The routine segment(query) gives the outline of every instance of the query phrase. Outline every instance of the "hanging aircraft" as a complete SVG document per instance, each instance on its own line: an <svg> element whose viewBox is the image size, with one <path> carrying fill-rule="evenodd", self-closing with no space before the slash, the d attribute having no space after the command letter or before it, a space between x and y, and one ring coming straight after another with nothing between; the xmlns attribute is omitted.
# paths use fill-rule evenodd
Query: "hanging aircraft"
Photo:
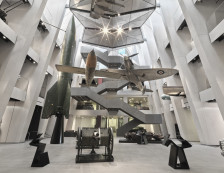
<svg viewBox="0 0 224 173"><path fill-rule="evenodd" d="M110 8L110 5L114 5L120 7L124 7L122 8L126 7L122 4L115 2L115 0L92 0L91 6L90 17L94 18L95 19L99 19L100 17L108 19L110 19L110 17L105 13L109 13L108 12L112 14L118 14L118 12L114 10L112 9L114 8ZM123 1L125 0L121 0L119 1Z"/></svg>
<svg viewBox="0 0 224 173"><path fill-rule="evenodd" d="M163 90L164 94L171 96L181 96L185 97L186 96L183 86L167 86L166 82L164 85L163 83Z"/></svg>
<svg viewBox="0 0 224 173"><path fill-rule="evenodd" d="M95 70L96 64L96 56L94 51L91 51L88 56L86 62L86 68L82 68L63 65L56 65L56 69L61 72L73 73L80 74L86 74L86 80L87 86L90 86L94 76L111 78L114 79L126 80L131 82L135 84L138 89L144 94L146 90L146 86L142 85L144 81L148 81L165 78L175 74L179 71L175 69L164 68L144 69L134 69L134 65L131 59L130 58L137 55L138 54L136 54L129 56L124 56L124 63L125 69L113 69Z"/></svg>
<svg viewBox="0 0 224 173"><path fill-rule="evenodd" d="M80 6L82 10L82 7L90 7L90 9L85 11L86 12L88 11L90 13L90 17L94 19L98 19L102 17L103 18L110 19L109 15L117 15L119 12L113 9L116 7L120 8L121 7L125 7L122 3L125 3L124 2L124 0L118 0L122 2L120 3L114 1L116 0L80 0L80 1L74 4L70 4L72 8L72 10L75 5L78 9Z"/></svg>

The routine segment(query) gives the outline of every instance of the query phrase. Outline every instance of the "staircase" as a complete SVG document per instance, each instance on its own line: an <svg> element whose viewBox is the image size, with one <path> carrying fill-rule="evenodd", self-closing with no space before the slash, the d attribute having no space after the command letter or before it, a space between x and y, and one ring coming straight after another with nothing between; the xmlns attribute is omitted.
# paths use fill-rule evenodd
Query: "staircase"
<svg viewBox="0 0 224 173"><path fill-rule="evenodd" d="M116 81L108 81L101 84L96 87L91 87L91 90L97 93L97 94L101 94L105 92L113 91L116 92L120 90L129 84L131 82L129 82L125 80L118 80Z"/></svg>
<svg viewBox="0 0 224 173"><path fill-rule="evenodd" d="M97 59L97 61L101 63L109 68L114 68L116 69L122 66L123 62L123 58L120 56L110 56L108 55L108 51L104 52L99 51L101 50L95 49L94 49ZM81 54L84 60L85 61L87 57L89 52L93 49L90 47L83 46L81 49Z"/></svg>
<svg viewBox="0 0 224 173"><path fill-rule="evenodd" d="M100 86L95 88L96 89L84 87L80 88L71 88L71 95L74 99L79 100L92 100L105 108L109 111L116 111L120 110L127 114L128 115L134 118L135 119L131 121L118 129L118 134L116 134L120 136L124 135L124 133L140 124L161 124L162 122L162 118L160 114L145 114L138 110L134 108L128 104L117 98L113 98L109 99L104 97L98 94L108 89L107 86L111 91L111 89L116 90L121 87L126 85L125 81L117 83L116 81L113 81L113 84L108 82L109 83L106 82ZM106 85L112 84L109 86Z"/></svg>

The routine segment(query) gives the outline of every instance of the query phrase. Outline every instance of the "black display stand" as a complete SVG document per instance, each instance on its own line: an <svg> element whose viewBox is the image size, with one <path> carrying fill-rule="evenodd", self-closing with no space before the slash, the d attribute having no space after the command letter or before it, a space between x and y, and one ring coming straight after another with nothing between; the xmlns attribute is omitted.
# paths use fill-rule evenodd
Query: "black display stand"
<svg viewBox="0 0 224 173"><path fill-rule="evenodd" d="M64 143L64 116L61 114L57 114L56 117L57 117L53 132L50 143L53 144L60 144Z"/></svg>
<svg viewBox="0 0 224 173"><path fill-rule="evenodd" d="M125 139L121 139L120 138L119 143L136 143L136 141Z"/></svg>
<svg viewBox="0 0 224 173"><path fill-rule="evenodd" d="M76 159L76 163L84 163L99 162L112 162L114 161L114 157L112 156L101 154L83 154L79 156L77 154Z"/></svg>
<svg viewBox="0 0 224 173"><path fill-rule="evenodd" d="M177 140L173 139L169 139L169 135L168 135L164 138L163 145L167 146L171 145L170 151L169 162L169 166L170 166L175 169L190 169L184 150L186 148L192 147L192 146L189 142L185 140L181 137ZM179 164L178 162L179 159Z"/></svg>
<svg viewBox="0 0 224 173"><path fill-rule="evenodd" d="M40 140L43 140L39 137L43 134L38 134L36 138L31 141L30 145L33 146L37 147L34 158L33 159L33 163L32 161L31 167L43 167L50 163L48 155L48 152L44 152L46 145L47 144L41 143L40 144Z"/></svg>
<svg viewBox="0 0 224 173"><path fill-rule="evenodd" d="M64 132L64 137L76 137L77 136L77 132L73 130L69 130Z"/></svg>

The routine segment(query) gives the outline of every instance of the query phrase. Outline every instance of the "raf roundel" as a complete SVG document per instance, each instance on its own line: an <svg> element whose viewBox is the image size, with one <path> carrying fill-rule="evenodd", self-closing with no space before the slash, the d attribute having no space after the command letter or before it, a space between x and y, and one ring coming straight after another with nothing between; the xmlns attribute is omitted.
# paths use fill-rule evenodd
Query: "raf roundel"
<svg viewBox="0 0 224 173"><path fill-rule="evenodd" d="M165 73L163 70L159 70L158 69L157 74L162 75Z"/></svg>

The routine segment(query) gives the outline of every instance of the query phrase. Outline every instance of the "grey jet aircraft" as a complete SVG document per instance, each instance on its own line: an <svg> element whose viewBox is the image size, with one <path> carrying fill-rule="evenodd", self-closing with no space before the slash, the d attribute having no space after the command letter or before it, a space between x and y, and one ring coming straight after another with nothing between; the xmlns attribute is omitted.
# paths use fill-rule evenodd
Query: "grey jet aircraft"
<svg viewBox="0 0 224 173"><path fill-rule="evenodd" d="M110 14L118 14L118 12L113 9L111 5L119 7L126 7L122 4L117 2L114 1L116 0L80 0L80 1L76 3L77 7L82 6L92 5L91 6L89 13L90 11L90 17L95 18L93 19L98 19L102 17L103 18L109 19L111 18L107 15ZM118 0L120 1L124 3L124 0Z"/></svg>
<svg viewBox="0 0 224 173"><path fill-rule="evenodd" d="M104 14L107 12L114 14L117 14L117 12L111 8L108 7L111 5L117 5L115 6L124 7L122 8L126 7L122 4L115 2L115 0L92 0L91 7L91 9L90 16L95 19L99 19L101 17L105 18L110 19L110 17ZM123 1L125 0L121 0L119 1Z"/></svg>

